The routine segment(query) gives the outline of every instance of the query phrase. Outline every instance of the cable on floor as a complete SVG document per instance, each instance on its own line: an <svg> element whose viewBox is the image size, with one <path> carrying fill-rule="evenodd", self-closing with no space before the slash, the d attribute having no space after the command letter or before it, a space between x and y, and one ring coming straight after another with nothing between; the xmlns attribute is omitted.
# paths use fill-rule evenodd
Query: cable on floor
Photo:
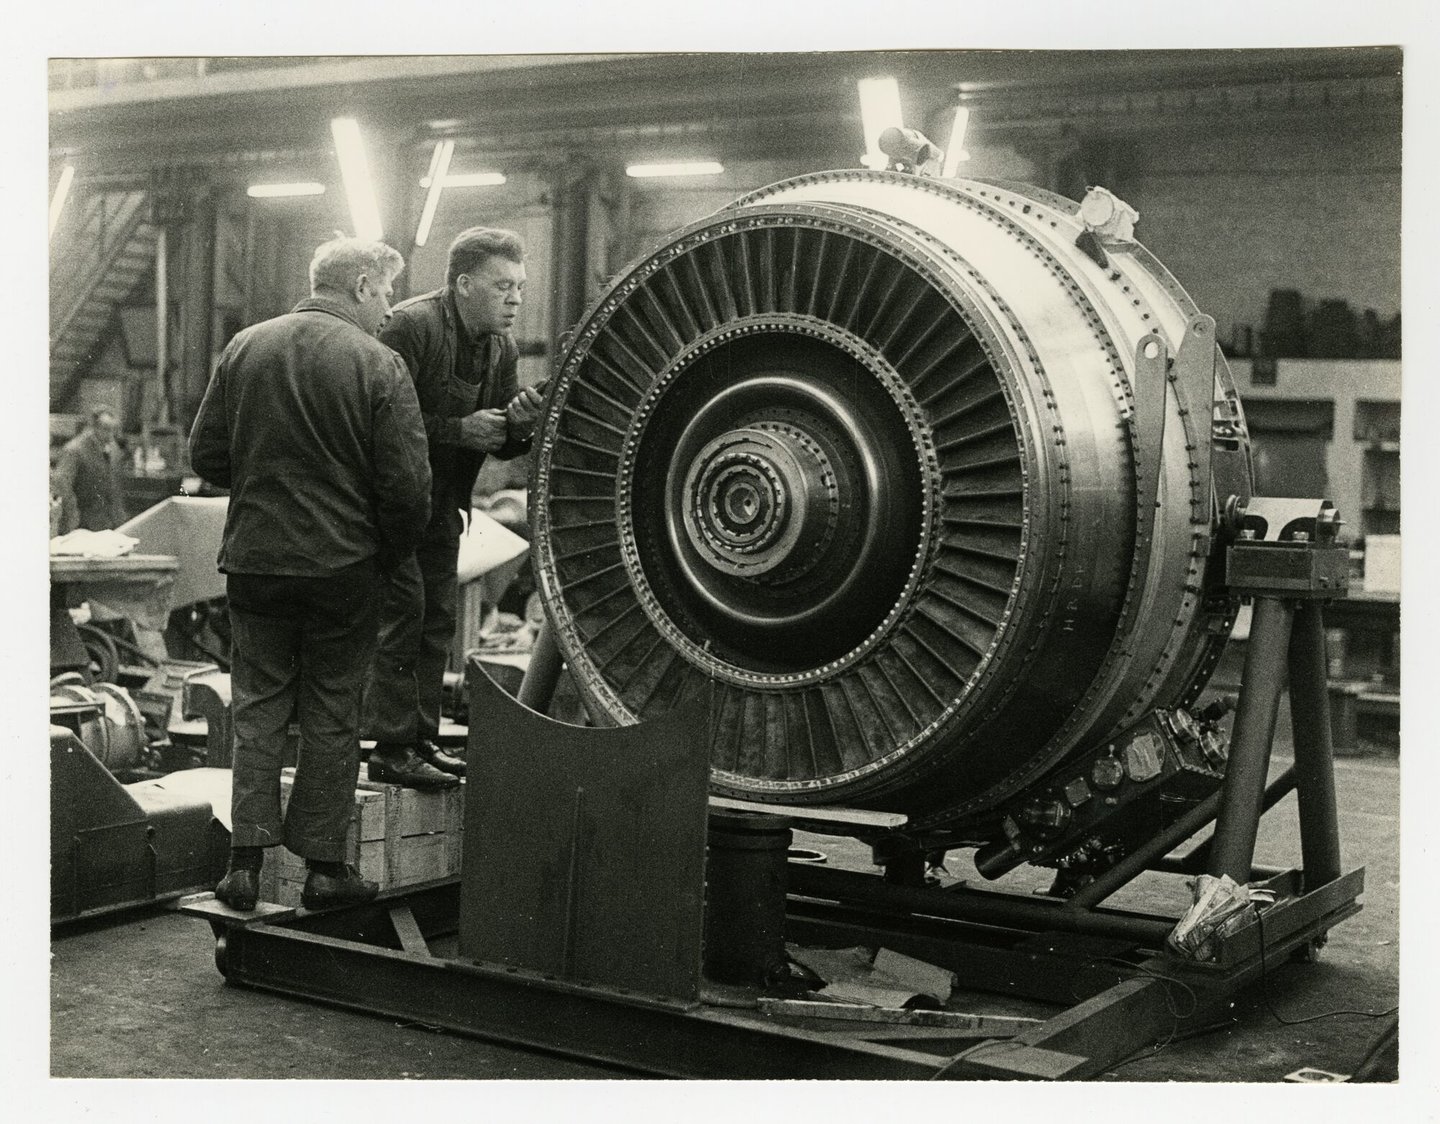
<svg viewBox="0 0 1440 1124"><path fill-rule="evenodd" d="M1276 1009L1269 991L1269 976L1265 949L1266 944L1263 918L1257 904L1252 902L1250 907L1254 909L1259 932L1261 971L1261 993L1269 1013L1282 1025L1294 1026L1338 1016L1345 1015L1374 1019L1385 1018L1398 1012L1398 1004L1386 1010L1377 1012L1347 1009L1336 1009L1298 1018L1287 1018Z"/></svg>

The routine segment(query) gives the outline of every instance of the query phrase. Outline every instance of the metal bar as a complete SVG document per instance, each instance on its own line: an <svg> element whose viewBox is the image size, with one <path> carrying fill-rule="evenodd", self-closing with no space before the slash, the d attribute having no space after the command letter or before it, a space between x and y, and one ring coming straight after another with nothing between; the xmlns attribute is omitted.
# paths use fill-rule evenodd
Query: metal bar
<svg viewBox="0 0 1440 1124"><path fill-rule="evenodd" d="M1135 941L1084 934L1041 933L903 914L884 914L874 910L792 898L787 906L785 938L803 946L824 948L883 947L952 971L960 988L1047 1002L1067 1006L1105 990L1115 982L1116 967L1103 957L1132 955L1137 949Z"/></svg>
<svg viewBox="0 0 1440 1124"><path fill-rule="evenodd" d="M1257 596L1254 603L1253 620L1242 677L1242 684L1211 852L1210 874L1228 875L1239 883L1249 879L1281 691L1284 683L1286 659L1294 613L1293 605L1274 597Z"/></svg>
<svg viewBox="0 0 1440 1124"><path fill-rule="evenodd" d="M1189 875L1205 872L1205 862L1192 860L1193 851L1182 857L1167 856L1151 864L1148 869L1156 872ZM1258 863L1252 864L1250 881L1266 880L1284 872L1287 868ZM1208 854L1208 840L1204 849ZM1195 851L1202 850L1198 846Z"/></svg>
<svg viewBox="0 0 1440 1124"><path fill-rule="evenodd" d="M1290 705L1292 719L1300 837L1305 889L1310 890L1336 879L1342 871L1328 692L1327 665L1322 607L1320 602L1303 602L1297 607L1289 643Z"/></svg>
<svg viewBox="0 0 1440 1124"><path fill-rule="evenodd" d="M1214 318L1198 313L1190 319L1176 353L1173 372L1180 416L1185 425L1187 440L1194 445L1196 451L1192 489L1192 520L1199 524L1210 525L1213 512L1213 423L1215 388L1216 343Z"/></svg>
<svg viewBox="0 0 1440 1124"><path fill-rule="evenodd" d="M821 807L742 800L711 795L708 799L709 807L781 816L817 824L838 823L887 828L903 827L909 819L905 814L844 807Z"/></svg>
<svg viewBox="0 0 1440 1124"><path fill-rule="evenodd" d="M1125 980L1007 1042L985 1042L962 1053L936 1075L942 1079L1039 1079L1072 1080L1093 1076L1158 1038L1175 1025L1166 981L1148 977Z"/></svg>
<svg viewBox="0 0 1440 1124"><path fill-rule="evenodd" d="M550 624L547 619L541 625L517 694L518 701L524 706L540 714L547 714L564 665Z"/></svg>
<svg viewBox="0 0 1440 1124"><path fill-rule="evenodd" d="M156 313L156 344L155 375L157 392L164 394L169 363L168 234L166 226L160 225L156 242L155 287ZM148 407L143 413L141 420L145 438L144 442L148 447L150 411Z"/></svg>
<svg viewBox="0 0 1440 1124"><path fill-rule="evenodd" d="M863 1004L829 1001L762 997L757 1002L762 1012L780 1017L807 1018L850 1021L875 1024L908 1025L970 1032L975 1037L1004 1037L1035 1028L1042 1021L1033 1017L974 1014L945 1010L876 1007Z"/></svg>
<svg viewBox="0 0 1440 1124"><path fill-rule="evenodd" d="M1147 573L1154 544L1156 519L1159 505L1158 494L1163 460L1166 406L1169 395L1169 370L1171 358L1164 340L1156 331L1141 338L1137 345L1132 383L1135 402L1134 421L1136 447L1136 529L1132 573L1139 576Z"/></svg>
<svg viewBox="0 0 1440 1124"><path fill-rule="evenodd" d="M1051 902L996 892L959 889L941 890L888 883L878 877L797 863L789 865L790 894L859 903L890 910L1010 928L1042 931L1073 932L1105 936L1120 936L1158 948L1173 927L1174 920L1118 911L1093 911L1068 907L1073 902Z"/></svg>
<svg viewBox="0 0 1440 1124"><path fill-rule="evenodd" d="M1149 869L1188 874L1200 873L1206 870L1212 839L1207 838L1182 855L1168 856L1152 864ZM1267 786L1261 804L1261 814L1265 814L1296 787L1296 771L1293 765L1288 767ZM1266 878L1280 872L1280 868L1271 868L1252 864L1251 878Z"/></svg>
<svg viewBox="0 0 1440 1124"><path fill-rule="evenodd" d="M1075 909L1088 909L1094 906L1144 871L1150 869L1172 849L1214 819L1219 809L1221 793L1217 791L1183 815L1167 828L1098 876L1069 899L1066 905Z"/></svg>
<svg viewBox="0 0 1440 1124"><path fill-rule="evenodd" d="M943 1056L789 1027L744 1012L652 999L543 979L534 973L428 958L269 924L228 927L217 957L229 982L334 1004L390 1018L418 1021L451 1031L664 1076L727 1079L927 1079L948 1059Z"/></svg>

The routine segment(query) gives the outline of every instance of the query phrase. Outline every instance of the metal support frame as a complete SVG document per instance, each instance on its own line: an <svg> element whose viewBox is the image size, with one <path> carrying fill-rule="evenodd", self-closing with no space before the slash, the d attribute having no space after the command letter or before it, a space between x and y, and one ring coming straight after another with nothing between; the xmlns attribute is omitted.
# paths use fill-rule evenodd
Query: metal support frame
<svg viewBox="0 0 1440 1124"><path fill-rule="evenodd" d="M1235 717L1210 862L1210 874L1227 874L1239 883L1249 880L1280 698L1284 686L1285 660L1294 608L1277 599L1263 596L1256 601L1242 680L1242 689Z"/></svg>
<svg viewBox="0 0 1440 1124"><path fill-rule="evenodd" d="M1289 646L1290 702L1295 748L1295 768L1303 867L1307 891L1330 882L1341 875L1341 863L1327 671L1324 625L1320 602L1302 602L1296 610Z"/></svg>
<svg viewBox="0 0 1440 1124"><path fill-rule="evenodd" d="M1299 806L1301 849L1308 890L1337 879L1341 868L1322 605L1345 594L1349 554L1335 540L1338 522L1328 501L1253 499L1229 517L1241 536L1227 550L1227 582L1233 590L1254 597L1253 619L1218 816L1208 858L1209 872L1242 882L1250 880L1259 818L1265 808L1265 785L1279 702L1288 674L1295 758L1294 780Z"/></svg>
<svg viewBox="0 0 1440 1124"><path fill-rule="evenodd" d="M273 907L241 916L202 894L183 908L209 921L217 935L217 965L230 981L665 1076L725 1078L961 1078L1074 1079L1095 1076L1163 1035L1207 1023L1270 964L1322 943L1329 928L1357 911L1364 870L1341 871L1320 600L1335 594L1329 577L1297 593L1296 570L1331 575L1330 544L1293 542L1256 563L1249 553L1269 545L1242 543L1237 569L1257 606L1226 778L1221 788L1068 900L916 884L915 870L865 874L791 862L786 938L835 947L858 944L904 951L957 971L962 986L1059 1002L1063 1011L1006 1039L954 1031L781 1018L758 1007L759 990L711 985L699 976L702 866L695 843L704 833L703 707L638 727L600 730L563 726L516 704L482 674L470 676L471 712L487 715L487 744L473 747L464 865L460 879L385 894L375 903L316 914ZM1163 951L1175 918L1099 906L1112 893L1147 868L1191 872L1204 868L1245 881L1263 877L1278 899L1263 917L1219 941L1213 960L1199 964ZM1303 870L1275 871L1253 863L1259 817L1293 788L1299 792ZM1266 786L1275 720L1288 666L1296 746L1294 767ZM521 693L536 710L548 705L560 664L542 637L540 659ZM1177 979L1196 997L1193 1012L1178 1016L1169 990ZM1213 838L1175 858L1168 852L1213 820ZM1277 564L1276 588L1264 584L1263 570Z"/></svg>
<svg viewBox="0 0 1440 1124"><path fill-rule="evenodd" d="M836 1027L833 1020L785 1020L747 1006L744 989L703 989L694 1000L561 978L556 973L451 955L463 886L453 880L395 891L365 905L318 913L275 907L242 916L203 894L182 908L209 921L217 936L216 962L226 981L661 1076L725 1079L990 1079L1077 1079L1095 1076L1162 1036L1209 1021L1263 970L1258 924L1231 937L1215 963L1192 965L1146 952L1157 940L1093 942L1035 929L969 921L921 920L911 908L880 908L872 890L917 894L927 915L949 896L943 891L887 886L876 875L837 874L827 893L868 901L863 909L798 894L791 899L787 935L830 943L876 943L954 967L967 985L1063 1003L1062 1012L1006 1040L985 1031L919 1031L899 1038L882 1023ZM1264 959L1276 964L1356 910L1363 876L1355 871L1313 893L1299 894L1299 871L1273 881L1285 897L1264 921ZM1168 984L1157 973L1182 981L1198 999L1193 1014L1177 1018ZM1174 919L1135 915L1153 934L1167 929ZM1134 962L1130 971L1115 962L1122 954Z"/></svg>

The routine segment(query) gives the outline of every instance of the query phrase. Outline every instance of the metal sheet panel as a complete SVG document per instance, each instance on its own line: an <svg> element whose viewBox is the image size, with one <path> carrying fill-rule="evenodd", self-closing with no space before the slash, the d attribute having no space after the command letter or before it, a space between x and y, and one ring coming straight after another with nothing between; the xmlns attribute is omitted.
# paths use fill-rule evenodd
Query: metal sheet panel
<svg viewBox="0 0 1440 1124"><path fill-rule="evenodd" d="M550 978L603 985L653 995L692 999L699 994L709 746L708 700L700 696L656 720L625 728L595 729L565 726L527 710L497 688L473 660L469 669L471 715L470 731L459 932L461 957L536 971Z"/></svg>

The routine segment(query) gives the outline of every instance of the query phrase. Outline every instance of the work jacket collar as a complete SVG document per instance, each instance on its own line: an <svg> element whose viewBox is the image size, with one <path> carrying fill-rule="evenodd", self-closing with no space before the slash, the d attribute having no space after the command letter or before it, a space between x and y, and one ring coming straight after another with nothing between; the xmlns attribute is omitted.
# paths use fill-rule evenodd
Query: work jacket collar
<svg viewBox="0 0 1440 1124"><path fill-rule="evenodd" d="M328 313L347 321L363 331L366 330L357 318L352 305L336 298L320 295L313 295L300 301L291 311L295 313L310 311L318 311Z"/></svg>
<svg viewBox="0 0 1440 1124"><path fill-rule="evenodd" d="M469 334L455 301L455 293L452 286L447 285L444 291L445 295L442 304L447 330L455 340L466 340L472 347L478 342L478 338Z"/></svg>

